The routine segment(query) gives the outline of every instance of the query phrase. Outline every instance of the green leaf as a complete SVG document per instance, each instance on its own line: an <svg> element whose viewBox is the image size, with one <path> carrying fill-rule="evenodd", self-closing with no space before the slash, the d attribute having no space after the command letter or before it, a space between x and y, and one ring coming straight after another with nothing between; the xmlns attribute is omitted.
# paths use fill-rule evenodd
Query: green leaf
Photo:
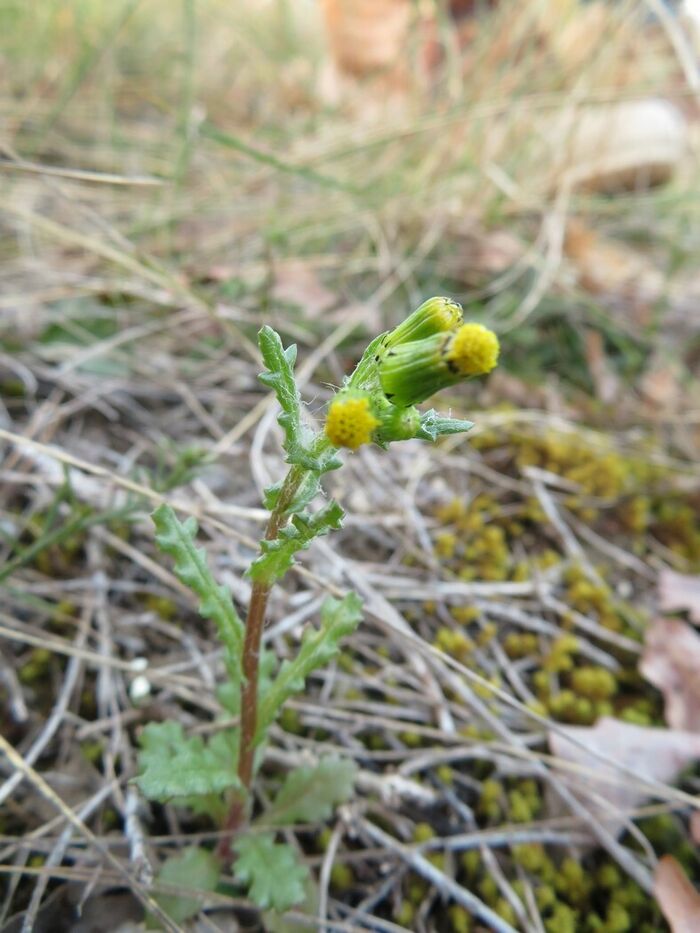
<svg viewBox="0 0 700 933"><path fill-rule="evenodd" d="M251 565L247 573L254 580L271 584L284 575L294 562L294 555L299 551L308 548L314 539L340 527L344 516L343 508L332 499L327 505L312 515L294 515L290 524L281 529L278 538L271 540L262 540L260 544L261 554Z"/></svg>
<svg viewBox="0 0 700 933"><path fill-rule="evenodd" d="M163 802L176 798L216 794L233 787L240 788L240 783L236 772L238 752L238 734L232 730L215 734L207 743L199 736L186 738L180 723L170 721L162 723L151 723L145 727L140 737L141 749L138 756L141 772L134 780L147 798Z"/></svg>
<svg viewBox="0 0 700 933"><path fill-rule="evenodd" d="M332 756L320 760L315 766L302 766L290 772L273 802L259 821L264 824L289 824L297 822L311 822L329 819L335 806L348 800L352 795L357 769L353 761Z"/></svg>
<svg viewBox="0 0 700 933"><path fill-rule="evenodd" d="M220 864L211 852L197 847L189 847L182 854L168 858L164 863L158 875L157 881L180 887L186 890L196 890L206 892L214 891L218 883L220 875ZM156 894L155 899L169 917L177 923L181 923L198 913L202 905L202 900L194 897L163 894Z"/></svg>
<svg viewBox="0 0 700 933"><path fill-rule="evenodd" d="M256 740L260 741L288 697L303 690L306 678L312 671L329 663L338 652L340 640L355 630L360 622L362 602L356 594L350 593L341 600L327 598L321 608L321 623L318 629L307 627L303 635L299 652L293 660L284 661L277 676L266 693L261 697L258 713L258 728Z"/></svg>
<svg viewBox="0 0 700 933"><path fill-rule="evenodd" d="M446 436L469 431L474 426L473 422L440 416L436 411L432 409L421 415L420 424L420 428L415 437L433 442L435 442L439 436Z"/></svg>
<svg viewBox="0 0 700 933"><path fill-rule="evenodd" d="M285 351L279 334L266 324L258 333L258 342L267 370L258 376L261 382L274 390L281 409L278 421L285 434L284 446L287 462L321 474L339 468L342 463L335 451L323 435L317 436L302 422L300 394L294 376L294 366L296 359L296 345L291 345ZM271 487L266 492L266 506L271 507L268 502L274 503L279 487Z"/></svg>
<svg viewBox="0 0 700 933"><path fill-rule="evenodd" d="M244 624L236 612L230 592L225 586L217 584L208 567L204 549L196 547L197 522L192 516L184 522L180 522L172 508L164 504L151 513L156 529L156 541L160 550L173 558L175 562L174 570L179 580L191 589L200 599L198 610L201 615L214 621L225 649L225 662L230 677L234 683L241 683L241 661L244 638Z"/></svg>
<svg viewBox="0 0 700 933"><path fill-rule="evenodd" d="M305 882L308 876L308 870L303 864L299 864L299 858L294 849L286 844L275 843L273 834L251 834L236 838L234 849L238 856L234 866L234 876L237 881L247 887L250 898L262 909L271 907L280 912L284 911L305 899Z"/></svg>
<svg viewBox="0 0 700 933"><path fill-rule="evenodd" d="M258 342L267 371L260 374L259 379L265 385L273 389L277 397L281 410L278 421L285 434L284 448L287 454L287 462L294 464L303 464L311 435L301 419L301 401L293 370L296 359L296 345L290 345L285 351L279 334L266 324L258 333Z"/></svg>

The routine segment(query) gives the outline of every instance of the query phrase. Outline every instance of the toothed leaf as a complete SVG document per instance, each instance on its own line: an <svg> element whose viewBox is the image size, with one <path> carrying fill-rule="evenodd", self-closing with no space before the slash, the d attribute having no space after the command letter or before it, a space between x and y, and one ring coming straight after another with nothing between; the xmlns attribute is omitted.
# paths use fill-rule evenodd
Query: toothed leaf
<svg viewBox="0 0 700 933"><path fill-rule="evenodd" d="M289 525L281 529L278 538L268 541L263 539L260 544L261 554L251 565L247 574L254 580L271 584L284 575L294 562L294 555L299 551L308 548L314 539L340 527L344 516L343 510L337 502L331 500L326 506L311 515L294 514Z"/></svg>
<svg viewBox="0 0 700 933"><path fill-rule="evenodd" d="M291 824L297 822L312 822L325 820L331 817L335 806L348 800L352 795L357 769L353 761L330 756L321 760L314 766L301 766L289 772L278 794L259 822L270 825Z"/></svg>
<svg viewBox="0 0 700 933"><path fill-rule="evenodd" d="M440 416L436 411L432 409L421 415L420 422L420 427L416 437L433 442L440 436L446 436L469 431L474 426L473 422Z"/></svg>
<svg viewBox="0 0 700 933"><path fill-rule="evenodd" d="M170 721L162 723L152 723L146 726L140 737L139 765L141 772L134 780L147 798L163 802L177 798L217 794L227 789L241 786L236 771L238 751L238 734L233 731L216 733L207 743L201 736L186 737L179 723Z"/></svg>
<svg viewBox="0 0 700 933"><path fill-rule="evenodd" d="M157 878L158 881L179 887L185 890L211 892L215 890L221 873L220 865L213 853L193 846L187 848L179 855L169 857L163 864ZM185 895L155 894L155 899L167 915L178 924L183 922L196 915L204 904L202 899Z"/></svg>
<svg viewBox="0 0 700 933"><path fill-rule="evenodd" d="M244 624L236 612L230 592L225 586L217 584L208 567L204 549L196 547L197 522L192 516L184 522L180 522L172 508L164 504L151 513L156 529L156 541L159 549L174 559L174 570L179 580L193 591L200 599L198 611L205 618L211 619L216 625L225 650L225 661L230 678L236 683L241 682L241 660L244 637Z"/></svg>
<svg viewBox="0 0 700 933"><path fill-rule="evenodd" d="M266 324L258 333L258 342L267 370L259 375L260 382L275 391L281 410L278 421L285 434L284 448L287 454L287 462L294 464L302 464L307 453L306 449L310 443L311 433L301 420L301 401L293 371L296 358L296 344L284 349L279 334Z"/></svg>
<svg viewBox="0 0 700 933"><path fill-rule="evenodd" d="M257 741L261 739L288 697L303 690L306 678L312 671L329 663L339 651L340 640L355 630L361 619L362 602L356 594L350 593L341 600L327 598L322 605L320 625L318 629L309 626L305 629L297 656L292 660L285 660L280 668L279 673L261 699L259 703Z"/></svg>
<svg viewBox="0 0 700 933"><path fill-rule="evenodd" d="M262 909L272 908L279 912L284 911L305 899L305 885L308 875L308 870L299 860L296 852L289 844L276 843L272 834L251 834L236 838L234 849L238 856L234 865L234 876L237 882L247 887L250 898Z"/></svg>

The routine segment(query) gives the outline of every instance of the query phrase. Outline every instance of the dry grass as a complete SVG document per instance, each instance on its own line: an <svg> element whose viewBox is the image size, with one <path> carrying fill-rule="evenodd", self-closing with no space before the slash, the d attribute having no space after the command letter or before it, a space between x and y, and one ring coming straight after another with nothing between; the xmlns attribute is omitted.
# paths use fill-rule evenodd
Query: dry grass
<svg viewBox="0 0 700 933"><path fill-rule="evenodd" d="M543 841L555 852L578 852L585 831L647 891L655 855L618 839L572 794L567 773L553 770L542 738L552 725L531 705L530 668L511 662L500 644L508 632L530 628L547 644L566 628L566 568L580 564L622 589L633 611L648 607L659 566L690 566L650 535L640 555L618 526L577 524L554 477L516 468L501 455L516 438L578 431L576 417L616 422L615 448L663 464L668 495L697 495L692 432L672 419L645 423L633 382L657 350L666 308L641 332L632 307L611 308L573 281L563 245L566 220L571 215L623 242L639 240L641 254L674 283L698 248L697 174L684 167L666 188L611 199L578 193L561 181L561 154L547 145L544 127L589 102L664 93L691 111L696 89L663 28L648 28L646 3L620 3L605 39L581 60L564 41L567 15L538 28L555 40L532 41L540 5L532 1L491 15L471 48L466 78L450 58L431 93L417 90L372 118L370 100L330 109L316 95L323 49L313 4L185 2L0 2L4 41L2 208L0 320L0 536L0 670L3 711L0 870L6 877L0 922L27 908L24 929L36 928L69 900L68 880L94 895L95 910L136 917L138 902L153 909L151 872L175 846L216 835L171 808L147 808L132 789L138 728L152 719L175 717L190 731L216 729L221 664L213 635L154 548L148 510L163 499L200 520L203 541L220 578L244 605L249 588L243 576L264 518L259 493L282 467L274 410L257 381L256 328L267 321L299 344L305 397L316 417L365 339L431 292L450 291L501 330L511 371L550 387L525 409L480 415L480 431L509 426L500 451L406 445L387 453L363 449L332 482L350 517L343 534L317 544L273 601L268 635L284 654L326 594L356 589L365 599L366 620L339 666L319 676L277 732L265 771L270 780L302 757L331 748L356 758L361 769L357 799L338 817L325 855L315 849L318 826L298 835L298 844L320 879L320 911L297 919L338 929L391 929L411 883L426 881L409 926L422 930L449 923L444 903L478 911L482 896L465 881L454 852L476 848L523 930L543 929L531 888L516 894L509 850L515 843ZM487 493L505 510L536 498L550 518L512 549L512 562L552 546L560 555L558 567L523 580L463 580L436 550L437 507L456 496L468 501ZM486 774L507 782L532 778L564 805L518 825L484 825L471 807ZM591 381L580 337L589 328L603 334L631 404L614 414L582 398ZM454 604L477 607L476 629L501 626L466 665L433 645ZM592 617L578 631L583 653L616 671L635 657ZM246 907L225 892L207 899L206 928L231 929ZM686 788L654 787L657 811L686 812L692 803ZM330 884L332 860L354 868L351 892ZM415 823L428 820L438 836L423 848L412 844ZM690 367L698 324L680 328ZM151 694L139 700L133 685L145 675ZM125 892L117 907L101 899L112 888ZM685 374L692 426L694 384ZM585 436L591 445L609 443L603 432Z"/></svg>

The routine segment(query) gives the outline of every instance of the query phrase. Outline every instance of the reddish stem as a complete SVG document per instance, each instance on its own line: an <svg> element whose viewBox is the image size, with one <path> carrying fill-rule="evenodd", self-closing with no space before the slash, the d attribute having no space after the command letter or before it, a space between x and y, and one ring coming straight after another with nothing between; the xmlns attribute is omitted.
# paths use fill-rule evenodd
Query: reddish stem
<svg viewBox="0 0 700 933"><path fill-rule="evenodd" d="M238 767L238 776L244 791L244 795L234 797L223 825L225 835L220 841L217 852L222 861L229 864L232 858L231 839L244 820L253 774L258 705L258 676L260 647L271 584L257 580L253 585L246 621L242 661L242 674L240 714L240 737ZM305 469L293 466L287 475L276 504L270 515L264 536L265 540L274 540L287 520L286 512L303 478Z"/></svg>

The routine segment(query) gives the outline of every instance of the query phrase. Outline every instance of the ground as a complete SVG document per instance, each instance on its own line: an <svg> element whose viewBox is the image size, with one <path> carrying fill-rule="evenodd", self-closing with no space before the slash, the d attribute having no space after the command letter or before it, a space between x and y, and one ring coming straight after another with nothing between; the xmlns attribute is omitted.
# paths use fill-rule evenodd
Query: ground
<svg viewBox="0 0 700 933"><path fill-rule="evenodd" d="M666 929L651 887L657 858L671 853L697 883L700 871L691 825L698 755L622 749L632 726L674 736L664 695L639 671L651 625L665 607L658 579L700 573L700 338L695 84L676 42L677 21L650 22L645 4L620 4L601 43L576 57L575 3L544 29L529 2L516 15L486 11L461 53L457 44L421 86L399 83L388 100L376 81L360 82L329 101L322 81L327 55L314 4L76 0L26 4L0 0L3 21L2 270L0 301L0 587L0 654L2 930L78 929L74 906L83 898L99 929L126 929L143 918L138 898L166 858L191 843L213 845L217 827L183 807L146 803L134 787L139 739L146 724L174 718L191 735L209 735L221 727L221 654L214 631L155 544L150 511L163 500L196 519L211 567L243 611L250 591L244 575L263 527L262 489L285 469L273 400L258 380L257 328L268 322L295 344L308 417L320 424L325 404L368 342L431 294L448 294L501 336L501 366L491 377L439 395L431 404L476 422L467 438L360 448L326 484L348 513L344 530L314 544L272 599L267 636L284 658L317 616L322 595L358 591L365 617L335 663L312 678L275 728L256 794L261 809L290 767L330 752L354 759L359 769L354 796L330 819L287 834L312 872L315 890L293 916L313 927L320 910L336 929L474 930L474 898L513 928L553 933ZM607 190L562 184L561 158L547 127L570 108L651 96L672 100L687 121L689 150L660 185ZM232 883L208 895L195 929L254 927L260 918ZM583 765L557 743L572 725L596 730L612 719L620 731ZM583 793L581 772L614 813ZM618 763L602 786L605 759Z"/></svg>

